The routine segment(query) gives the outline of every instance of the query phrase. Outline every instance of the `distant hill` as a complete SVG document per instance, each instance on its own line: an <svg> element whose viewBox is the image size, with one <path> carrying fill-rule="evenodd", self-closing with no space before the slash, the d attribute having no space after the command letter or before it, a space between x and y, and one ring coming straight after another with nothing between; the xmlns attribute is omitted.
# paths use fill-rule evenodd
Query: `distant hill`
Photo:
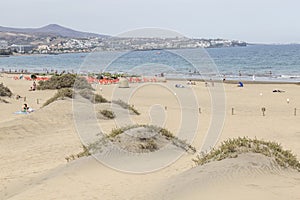
<svg viewBox="0 0 300 200"><path fill-rule="evenodd" d="M84 32L78 31L68 28L55 24L49 24L49 25L39 28L13 28L0 26L0 32L8 32L19 33L32 34L41 36L45 36L49 35L53 36L54 35L63 37L74 38L79 38L98 37L108 37L107 35L103 35L94 33Z"/></svg>

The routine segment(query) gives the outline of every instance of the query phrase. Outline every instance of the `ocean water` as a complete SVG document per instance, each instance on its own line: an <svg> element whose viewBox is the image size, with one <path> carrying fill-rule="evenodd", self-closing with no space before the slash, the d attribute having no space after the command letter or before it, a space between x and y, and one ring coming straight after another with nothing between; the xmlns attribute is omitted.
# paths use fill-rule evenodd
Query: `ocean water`
<svg viewBox="0 0 300 200"><path fill-rule="evenodd" d="M28 55L20 56L0 57L0 68L5 71L15 71L26 70L33 72L57 71L59 72L64 71L81 73L106 71L115 72L126 72L134 74L147 75L151 75L164 73L167 77L190 78L221 79L242 80L277 81L281 81L300 82L300 45L294 44L289 45L250 45L246 47L215 48L207 49L191 49L169 50L136 51L122 52L107 52L79 53L52 55Z"/></svg>

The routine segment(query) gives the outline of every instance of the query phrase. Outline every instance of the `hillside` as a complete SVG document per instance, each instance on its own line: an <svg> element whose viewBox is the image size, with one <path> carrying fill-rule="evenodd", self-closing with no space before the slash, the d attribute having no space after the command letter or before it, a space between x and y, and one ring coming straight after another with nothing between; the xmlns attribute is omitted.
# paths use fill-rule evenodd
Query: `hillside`
<svg viewBox="0 0 300 200"><path fill-rule="evenodd" d="M49 25L38 28L13 28L0 26L0 32L5 33L11 33L18 34L16 33L23 34L27 34L27 35L44 37L47 36L56 36L72 38L79 38L98 37L106 37L108 36L104 35L93 33L77 31L72 29L68 28L55 24L49 24Z"/></svg>

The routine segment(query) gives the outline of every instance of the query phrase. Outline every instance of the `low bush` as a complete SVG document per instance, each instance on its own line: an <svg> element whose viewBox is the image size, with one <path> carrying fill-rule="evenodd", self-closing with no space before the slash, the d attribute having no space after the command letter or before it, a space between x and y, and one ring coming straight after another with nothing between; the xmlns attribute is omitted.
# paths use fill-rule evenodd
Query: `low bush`
<svg viewBox="0 0 300 200"><path fill-rule="evenodd" d="M81 77L77 77L76 75L72 74L64 74L62 75L53 75L49 80L43 81L39 81L38 84L37 89L39 90L52 89L71 88L73 87L77 89L83 89L87 88L92 90L93 89L91 85L89 84L85 78Z"/></svg>
<svg viewBox="0 0 300 200"><path fill-rule="evenodd" d="M101 115L108 119L114 119L115 117L115 116L114 112L113 112L109 110L101 110L100 113Z"/></svg>
<svg viewBox="0 0 300 200"><path fill-rule="evenodd" d="M5 96L10 97L12 96L12 94L11 90L7 87L2 84L4 83L1 83L0 86L0 96L5 97Z"/></svg>
<svg viewBox="0 0 300 200"><path fill-rule="evenodd" d="M95 93L91 90L87 88L86 88L84 89L83 89L79 91L79 95L80 95L84 98L88 99L89 100L93 103L106 103L109 101L107 100L103 97L102 96L102 95L97 94L93 94Z"/></svg>
<svg viewBox="0 0 300 200"><path fill-rule="evenodd" d="M120 100L113 100L112 103L114 103L120 106L125 109L127 109L137 115L141 115L140 114L134 107L119 99Z"/></svg>
<svg viewBox="0 0 300 200"><path fill-rule="evenodd" d="M72 98L73 98L74 92L72 89L68 88L64 88L59 90L58 90L56 94L51 98L46 101L43 105L44 106L46 106L55 101L59 99L64 99L65 97Z"/></svg>
<svg viewBox="0 0 300 200"><path fill-rule="evenodd" d="M278 165L282 167L290 167L299 171L300 171L300 164L296 156L292 152L288 150L284 150L281 145L275 142L267 142L262 140L254 139L250 139L245 137L241 138L230 139L223 142L221 144L218 148L212 150L206 154L198 155L196 159L192 160L198 165L202 165L212 161L219 161L228 158L233 158L238 157L239 154L251 152L254 153L259 153L265 155L265 156L274 158Z"/></svg>

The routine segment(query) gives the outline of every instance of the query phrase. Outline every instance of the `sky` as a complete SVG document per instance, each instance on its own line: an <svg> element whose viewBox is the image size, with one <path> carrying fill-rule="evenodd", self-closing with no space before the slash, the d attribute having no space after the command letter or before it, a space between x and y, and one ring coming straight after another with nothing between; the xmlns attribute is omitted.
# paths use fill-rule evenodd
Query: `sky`
<svg viewBox="0 0 300 200"><path fill-rule="evenodd" d="M217 38L241 40L252 43L300 43L300 25L297 20L300 19L300 0L10 0L4 1L2 0L0 6L0 26L17 27L40 27L49 24L57 24L81 31L92 32L111 35L116 35L134 29L149 27L153 27L177 31L183 35L192 38Z"/></svg>

